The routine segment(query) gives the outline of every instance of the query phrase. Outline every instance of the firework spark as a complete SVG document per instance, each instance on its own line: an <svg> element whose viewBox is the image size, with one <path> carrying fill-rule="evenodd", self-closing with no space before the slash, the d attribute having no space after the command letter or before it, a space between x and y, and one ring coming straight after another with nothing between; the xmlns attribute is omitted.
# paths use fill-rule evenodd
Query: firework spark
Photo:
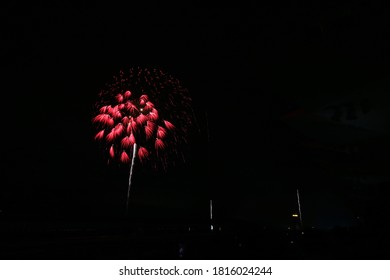
<svg viewBox="0 0 390 280"><path fill-rule="evenodd" d="M128 195L130 191L131 179L136 158L142 164L150 163L155 168L161 167L165 169L179 158L183 158L181 149L185 143L190 128L193 122L193 117L190 98L188 92L176 78L158 69L145 69L137 67L132 69L126 74L122 71L116 76L111 84L107 84L106 88L100 92L98 101L96 105L97 112L92 121L97 127L98 131L94 139L107 144L107 148L110 159L130 166L130 171Z"/></svg>

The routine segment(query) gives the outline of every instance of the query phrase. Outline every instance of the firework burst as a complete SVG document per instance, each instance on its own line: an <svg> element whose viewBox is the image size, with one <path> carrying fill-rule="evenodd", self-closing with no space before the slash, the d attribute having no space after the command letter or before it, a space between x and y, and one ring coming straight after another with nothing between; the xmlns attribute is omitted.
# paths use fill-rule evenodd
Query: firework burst
<svg viewBox="0 0 390 280"><path fill-rule="evenodd" d="M96 113L93 119L98 131L95 136L95 140L103 142L106 146L108 156L111 162L116 161L122 164L130 165L128 196L129 196L134 164L138 162L144 165L149 164L153 167L165 170L170 164L174 164L179 159L184 159L182 151L183 144L187 143L187 136L193 121L191 102L187 89L182 86L178 79L158 69L146 69L137 67L130 69L128 73L120 71L119 75L114 77L113 82L99 93L99 99L96 105Z"/></svg>

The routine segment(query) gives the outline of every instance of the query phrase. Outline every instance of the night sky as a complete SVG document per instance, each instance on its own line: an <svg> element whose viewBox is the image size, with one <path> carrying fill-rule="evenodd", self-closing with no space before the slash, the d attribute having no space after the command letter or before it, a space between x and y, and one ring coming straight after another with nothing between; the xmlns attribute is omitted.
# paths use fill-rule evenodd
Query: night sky
<svg viewBox="0 0 390 280"><path fill-rule="evenodd" d="M102 149L93 139L96 130L91 121L100 89L122 70L137 66L160 68L178 78L190 92L198 126L191 132L185 162L165 173L136 168L130 208L131 215L139 221L207 221L209 200L213 198L216 218L222 221L242 221L285 228L293 212L297 211L296 188L301 192L303 217L308 224L318 227L349 226L357 223L357 217L365 217L368 223L385 223L389 190L389 93L389 18L378 0L365 3L329 1L314 3L293 2L286 6L261 4L254 1L234 7L200 8L187 4L177 5L162 3L156 6L140 5L88 4L66 5L53 0L48 4L10 5L2 11L1 65L3 74L1 112L2 125L0 206L2 218L29 220L110 220L123 217L129 168L108 165Z"/></svg>

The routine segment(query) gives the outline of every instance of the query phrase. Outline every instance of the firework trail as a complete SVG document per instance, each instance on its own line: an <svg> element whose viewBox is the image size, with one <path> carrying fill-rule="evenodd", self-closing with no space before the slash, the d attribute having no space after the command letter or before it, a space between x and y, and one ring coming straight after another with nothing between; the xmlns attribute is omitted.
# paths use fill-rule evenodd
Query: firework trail
<svg viewBox="0 0 390 280"><path fill-rule="evenodd" d="M188 92L176 78L158 69L137 68L131 68L127 74L122 71L113 78L113 82L99 93L99 99L96 105L96 116L92 119L98 130L94 140L102 141L105 145L110 162L114 161L130 165L130 169L126 211L127 211L134 166L137 161L144 165L148 164L155 168L160 168L164 170L179 159L184 159L182 148L187 142L187 136L194 119L190 98Z"/></svg>

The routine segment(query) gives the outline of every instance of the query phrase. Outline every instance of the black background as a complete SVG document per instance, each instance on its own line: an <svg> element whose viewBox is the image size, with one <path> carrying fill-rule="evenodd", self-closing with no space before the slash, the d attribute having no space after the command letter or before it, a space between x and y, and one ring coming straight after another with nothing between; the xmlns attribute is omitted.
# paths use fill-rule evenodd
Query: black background
<svg viewBox="0 0 390 280"><path fill-rule="evenodd" d="M361 144L372 156L363 163L355 158L331 153L326 149L319 152L302 144L308 141L323 144L308 125L303 132L295 130L282 120L282 116L297 109L315 110L316 99L330 102L349 92L382 88L381 98L387 94L389 47L388 15L384 4L378 1L362 2L322 2L306 3L297 1L284 5L261 4L254 1L234 7L196 7L190 4L175 5L164 3L149 5L80 4L72 5L53 1L46 4L9 5L3 12L1 54L4 83L2 89L2 182L0 190L1 219L12 221L110 221L124 218L125 199L128 175L128 169L107 164L100 148L93 140L95 131L92 125L93 107L100 89L122 70L137 66L161 68L178 78L189 89L200 130L193 132L187 154L187 163L164 173L137 168L131 202L131 216L141 223L172 222L177 223L208 222L209 200L213 198L216 218L228 223L246 222L280 228L287 228L292 212L296 211L296 189L300 187L304 212L310 225L326 228L355 225L357 216L366 214L367 227L380 224L387 228L388 179L374 186L345 182L344 177L358 178L362 169L369 176L381 178L387 174L388 158L387 132L370 142ZM346 147L341 137L337 147Z"/></svg>

